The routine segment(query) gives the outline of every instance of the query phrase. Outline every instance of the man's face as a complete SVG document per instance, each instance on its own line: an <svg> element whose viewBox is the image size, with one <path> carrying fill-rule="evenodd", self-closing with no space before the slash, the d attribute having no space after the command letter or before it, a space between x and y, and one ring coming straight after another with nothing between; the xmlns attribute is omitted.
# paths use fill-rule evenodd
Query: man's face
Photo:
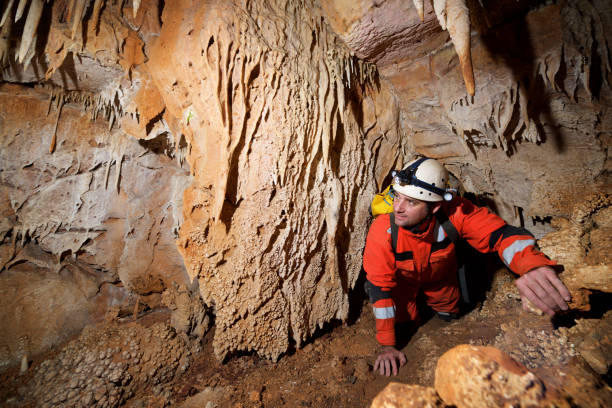
<svg viewBox="0 0 612 408"><path fill-rule="evenodd" d="M395 222L399 227L409 228L418 224L426 218L429 212L428 206L426 202L412 198L397 192L394 192L394 198L393 205L395 217Z"/></svg>

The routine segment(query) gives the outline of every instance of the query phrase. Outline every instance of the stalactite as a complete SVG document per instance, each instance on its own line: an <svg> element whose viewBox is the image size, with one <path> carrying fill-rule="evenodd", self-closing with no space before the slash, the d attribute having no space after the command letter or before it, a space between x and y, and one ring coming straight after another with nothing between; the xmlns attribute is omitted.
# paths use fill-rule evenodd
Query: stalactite
<svg viewBox="0 0 612 408"><path fill-rule="evenodd" d="M446 10L447 0L434 0L433 3L434 12L435 12L437 18L440 25L443 30L446 30L447 26L447 12Z"/></svg>
<svg viewBox="0 0 612 408"><path fill-rule="evenodd" d="M106 168L104 178L104 184L106 190L108 187L108 182L110 171L110 167L112 163L112 158L109 158L106 163Z"/></svg>
<svg viewBox="0 0 612 408"><path fill-rule="evenodd" d="M462 74L468 93L473 96L475 92L474 76L471 58L470 35L470 21L469 8L467 7L466 0L433 0L433 6L435 14L442 29L448 31L457 53L459 57ZM423 8L423 0L413 0L421 21L424 21Z"/></svg>
<svg viewBox="0 0 612 408"><path fill-rule="evenodd" d="M30 65L32 60L36 54L36 48L35 50L37 40L37 36L34 36L34 37L30 46L27 52L24 60L23 63L24 70L27 70Z"/></svg>
<svg viewBox="0 0 612 408"><path fill-rule="evenodd" d="M414 5L417 10L421 22L424 22L424 0L413 0Z"/></svg>
<svg viewBox="0 0 612 408"><path fill-rule="evenodd" d="M20 1L17 8L14 21L16 22L20 20L22 16L26 6L29 0L20 0Z"/></svg>
<svg viewBox="0 0 612 408"><path fill-rule="evenodd" d="M35 36L42 13L43 9L43 0L32 0L22 35L18 56L18 62L23 63L27 52L29 49L33 39Z"/></svg>
<svg viewBox="0 0 612 408"><path fill-rule="evenodd" d="M95 0L93 8L92 19L94 26L97 32L97 30L99 25L100 15L101 9L104 3L104 0Z"/></svg>
<svg viewBox="0 0 612 408"><path fill-rule="evenodd" d="M9 0L9 1L2 15L2 19L0 21L0 26L4 26L4 25L8 20L10 13L11 13L14 2L14 0Z"/></svg>
<svg viewBox="0 0 612 408"><path fill-rule="evenodd" d="M141 0L133 0L133 18L136 18L138 11L138 10L140 6Z"/></svg>
<svg viewBox="0 0 612 408"><path fill-rule="evenodd" d="M327 250L328 254L327 267L328 271L331 275L331 280L333 284L336 284L339 277L338 252L336 244L339 224L339 217L341 212L343 199L342 198L342 183L337 179L333 179L327 195L324 201L325 205L325 218L327 229Z"/></svg>
<svg viewBox="0 0 612 408"><path fill-rule="evenodd" d="M123 153L119 153L117 157L115 159L116 168L115 181L114 185L115 185L116 192L119 193L119 189L120 185L119 186L121 173L123 158L124 160L124 155Z"/></svg>
<svg viewBox="0 0 612 408"><path fill-rule="evenodd" d="M71 35L71 39L74 40L76 33L80 26L84 13L86 6L88 2L87 0L76 0L75 3L74 13L72 17L73 18L72 23Z"/></svg>
<svg viewBox="0 0 612 408"><path fill-rule="evenodd" d="M464 0L447 0L446 8L447 12L447 21L446 23L449 34L459 57L462 74L468 94L473 96L475 91L474 77L471 56L471 48L470 43L471 39L470 32L470 19L469 10Z"/></svg>
<svg viewBox="0 0 612 408"><path fill-rule="evenodd" d="M109 132L112 128L115 120L115 110L111 108L109 110L110 114L109 115L109 123L108 128Z"/></svg>
<svg viewBox="0 0 612 408"><path fill-rule="evenodd" d="M25 245L26 238L29 231L27 227L25 226L22 227L21 236L21 243L20 243L23 248Z"/></svg>
<svg viewBox="0 0 612 408"><path fill-rule="evenodd" d="M53 153L55 149L56 146L57 130L59 122L62 109L65 101L63 96L59 96L58 98L59 102L58 110L56 120L54 125L54 129L53 134L49 148L49 153Z"/></svg>
<svg viewBox="0 0 612 408"><path fill-rule="evenodd" d="M8 61L10 53L10 34L12 26L12 19L3 19L3 23L0 32L0 64L4 64ZM11 8L7 8L5 15L7 14L10 9Z"/></svg>

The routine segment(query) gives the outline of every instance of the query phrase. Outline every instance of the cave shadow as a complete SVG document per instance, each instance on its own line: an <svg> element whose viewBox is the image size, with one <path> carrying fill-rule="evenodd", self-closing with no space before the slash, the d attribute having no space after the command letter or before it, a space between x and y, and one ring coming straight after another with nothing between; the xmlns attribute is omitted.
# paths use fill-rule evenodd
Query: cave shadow
<svg viewBox="0 0 612 408"><path fill-rule="evenodd" d="M68 80L72 81L74 85L74 90L80 91L79 87L77 73L76 65L74 59L74 52L68 52L62 64L58 69L64 90L70 90Z"/></svg>
<svg viewBox="0 0 612 408"><path fill-rule="evenodd" d="M557 313L552 319L555 329L562 327L571 328L577 324L576 320L581 319L594 319L601 320L606 313L612 309L612 293L608 293L596 290L590 290L589 300L590 310L584 311L572 309L562 312Z"/></svg>
<svg viewBox="0 0 612 408"><path fill-rule="evenodd" d="M482 44L493 57L494 61L500 61L511 70L513 78L525 92L527 96L527 108L528 116L537 128L541 139L541 143L545 143L549 137L556 151L560 154L566 150L566 144L557 124L551 113L550 97L553 92L562 92L549 89L537 72L536 57L532 44L532 38L528 29L527 15L531 8L521 5L521 9L515 16L506 22L490 27L479 26L475 28L479 33ZM520 112L516 109L503 137L506 139L508 147L508 157L515 153L518 140L511 140L511 135L519 119ZM562 55L560 68L553 79L555 83L562 83L566 71ZM476 9L476 14L487 15L487 11L476 1L469 1L470 10ZM525 125L521 132L526 133Z"/></svg>

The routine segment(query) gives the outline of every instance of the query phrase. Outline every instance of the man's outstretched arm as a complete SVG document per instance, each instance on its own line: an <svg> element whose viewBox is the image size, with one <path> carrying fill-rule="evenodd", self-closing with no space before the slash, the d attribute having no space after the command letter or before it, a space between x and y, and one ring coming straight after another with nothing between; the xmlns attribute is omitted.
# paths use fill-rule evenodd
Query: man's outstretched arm
<svg viewBox="0 0 612 408"><path fill-rule="evenodd" d="M567 302L572 298L568 290L558 277L553 267L556 263L537 250L535 238L529 231L506 224L500 217L491 213L486 209L478 207L462 199L455 209L455 213L451 218L451 222L456 222L460 227L462 234L472 246L481 252L498 252L499 256L509 269L521 276L515 281L523 302L523 307L526 308L526 300L530 301L547 314L551 315L560 310L567 310Z"/></svg>

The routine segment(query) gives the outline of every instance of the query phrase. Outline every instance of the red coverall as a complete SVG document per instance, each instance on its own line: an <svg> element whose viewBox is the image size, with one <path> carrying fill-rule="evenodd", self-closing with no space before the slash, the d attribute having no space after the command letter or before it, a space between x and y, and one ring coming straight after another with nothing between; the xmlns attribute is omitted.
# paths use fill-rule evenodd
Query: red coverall
<svg viewBox="0 0 612 408"><path fill-rule="evenodd" d="M396 255L392 251L389 213L377 217L370 228L363 257L363 264L370 287L370 294L376 319L377 340L382 345L394 346L396 313L398 321L413 321L419 323L416 301L418 292L424 293L428 305L437 311L457 313L460 295L457 277L457 264L454 245L434 216L430 218L428 228L418 235L400 227L397 240ZM526 230L508 225L499 217L461 197L455 197L452 201L443 203L439 211L443 211L462 237L474 248L483 253L496 251L507 266L520 276L537 267L557 264L536 249L534 237Z"/></svg>

